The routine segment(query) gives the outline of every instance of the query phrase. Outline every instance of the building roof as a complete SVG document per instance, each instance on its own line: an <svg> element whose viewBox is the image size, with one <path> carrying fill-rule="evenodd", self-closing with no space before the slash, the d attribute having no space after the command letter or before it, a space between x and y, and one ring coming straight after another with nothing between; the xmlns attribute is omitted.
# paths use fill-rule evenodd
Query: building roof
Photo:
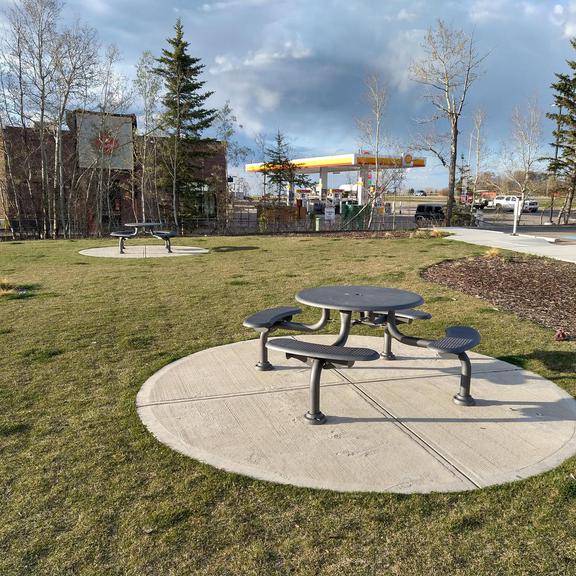
<svg viewBox="0 0 576 576"><path fill-rule="evenodd" d="M298 172L304 174L318 173L320 169L327 169L331 172L350 171L357 171L363 168L375 168L377 162L379 167L383 169L400 168L414 168L425 167L426 163L425 158L415 158L410 154L406 154L400 157L384 156L376 156L368 154L361 154L352 153L348 154L293 159L290 162L298 167ZM266 163L253 163L245 165L245 172L262 172Z"/></svg>

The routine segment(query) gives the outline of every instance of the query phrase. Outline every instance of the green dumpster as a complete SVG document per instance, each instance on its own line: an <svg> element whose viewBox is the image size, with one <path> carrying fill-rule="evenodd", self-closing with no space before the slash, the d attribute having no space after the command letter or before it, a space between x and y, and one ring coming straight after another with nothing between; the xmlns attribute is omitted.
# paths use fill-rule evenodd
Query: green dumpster
<svg viewBox="0 0 576 576"><path fill-rule="evenodd" d="M364 206L352 204L344 204L342 207L342 228L348 230L363 230L365 227L365 220L368 213L367 209L362 210Z"/></svg>

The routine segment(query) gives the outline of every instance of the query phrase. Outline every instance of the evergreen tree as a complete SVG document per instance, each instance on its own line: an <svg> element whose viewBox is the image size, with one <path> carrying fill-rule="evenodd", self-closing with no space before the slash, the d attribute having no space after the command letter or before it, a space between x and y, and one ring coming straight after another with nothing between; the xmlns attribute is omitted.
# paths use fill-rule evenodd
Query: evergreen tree
<svg viewBox="0 0 576 576"><path fill-rule="evenodd" d="M202 158L210 154L210 144L215 141L202 137L202 132L210 126L216 117L217 111L203 106L213 92L201 92L205 82L198 79L204 67L199 58L194 58L188 54L189 43L184 40L181 19L176 21L174 37L167 40L170 46L162 51L162 56L157 59L159 66L155 71L164 79L165 93L163 99L164 111L162 115L162 126L170 136L170 145L168 166L172 187L172 203L174 222L178 228L182 209L187 211L197 199L202 184L195 173L202 164Z"/></svg>
<svg viewBox="0 0 576 576"><path fill-rule="evenodd" d="M555 73L557 81L550 86L555 92L554 97L555 105L559 108L557 113L548 113L547 117L556 121L556 130L554 131L555 141L553 145L556 149L555 158L549 158L549 170L554 173L556 177L564 180L567 190L567 194L558 218L558 224L562 223L567 224L569 221L576 189L576 60L567 60L571 71L569 74L563 73ZM570 40L572 47L576 49L576 38Z"/></svg>
<svg viewBox="0 0 576 576"><path fill-rule="evenodd" d="M272 147L266 148L265 152L266 158L263 171L266 174L268 182L276 187L277 195L277 200L279 201L283 190L287 185L292 186L300 186L307 187L311 185L310 179L305 175L297 173L299 167L290 161L289 157L290 153L290 147L284 135L278 130Z"/></svg>

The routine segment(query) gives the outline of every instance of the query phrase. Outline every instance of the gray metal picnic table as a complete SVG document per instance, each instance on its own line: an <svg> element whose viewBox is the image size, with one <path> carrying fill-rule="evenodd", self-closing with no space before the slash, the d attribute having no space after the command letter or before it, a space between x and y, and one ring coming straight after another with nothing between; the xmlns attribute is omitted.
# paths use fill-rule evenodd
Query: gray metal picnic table
<svg viewBox="0 0 576 576"><path fill-rule="evenodd" d="M124 253L125 243L126 239L137 237L140 233L147 234L164 241L166 250L170 253L171 251L171 238L177 235L175 231L156 230L164 224L158 222L133 222L123 224L127 228L132 228L132 232L116 231L111 233L111 236L119 238L119 250L122 255Z"/></svg>
<svg viewBox="0 0 576 576"><path fill-rule="evenodd" d="M359 285L339 285L305 289L296 294L296 300L303 304L323 309L323 315L329 316L329 310L338 310L340 314L340 330L337 340L332 344L338 346L344 346L348 338L352 324L352 312L359 312L369 317L371 313L385 313L389 326L396 327L395 312L424 304L424 299L418 293L392 288L378 287Z"/></svg>
<svg viewBox="0 0 576 576"><path fill-rule="evenodd" d="M398 329L397 321L401 323L409 323L413 320L430 318L431 314L412 308L425 302L419 294L401 289L358 285L341 285L305 289L296 294L296 300L303 304L322 309L321 319L313 325L293 321L292 317L300 313L302 309L293 307L279 307L260 311L245 319L244 325L260 333L260 359L256 365L259 370L274 370L266 351L270 349L285 353L287 358L294 358L311 364L310 389L310 408L304 417L307 422L313 424L323 424L327 419L320 409L320 381L323 368L341 364L351 367L358 361L373 361L380 356L388 360L396 358L391 349L391 340L394 339L406 345L430 349L438 353L447 353L457 356L461 363L460 389L453 399L458 405L471 406L475 403L470 393L471 363L466 351L480 343L480 334L473 328L465 326L452 326L447 328L445 337L435 340L407 336ZM328 325L331 310L337 310L340 315L340 327L337 339L330 345L320 344L287 338L268 339L271 332L277 329L282 329L306 332L316 332ZM357 324L375 327L384 327L384 352L379 355L377 351L367 348L351 348L345 346L352 326ZM352 320L353 313L359 313L359 318Z"/></svg>

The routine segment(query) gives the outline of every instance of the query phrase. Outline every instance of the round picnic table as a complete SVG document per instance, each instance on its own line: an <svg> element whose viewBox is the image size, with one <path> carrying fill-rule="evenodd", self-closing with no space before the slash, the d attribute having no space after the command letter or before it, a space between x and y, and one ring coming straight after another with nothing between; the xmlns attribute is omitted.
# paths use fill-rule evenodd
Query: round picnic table
<svg viewBox="0 0 576 576"><path fill-rule="evenodd" d="M125 223L124 226L126 227L130 227L138 229L141 228L145 230L147 229L151 229L156 228L162 226L162 223L154 222L134 222L130 223Z"/></svg>
<svg viewBox="0 0 576 576"><path fill-rule="evenodd" d="M304 289L296 295L297 302L326 310L339 310L341 322L339 336L333 345L344 345L350 333L352 312L378 312L387 313L388 322L395 326L395 311L414 307L424 303L424 299L418 293L392 288L378 287L359 285L338 285Z"/></svg>

